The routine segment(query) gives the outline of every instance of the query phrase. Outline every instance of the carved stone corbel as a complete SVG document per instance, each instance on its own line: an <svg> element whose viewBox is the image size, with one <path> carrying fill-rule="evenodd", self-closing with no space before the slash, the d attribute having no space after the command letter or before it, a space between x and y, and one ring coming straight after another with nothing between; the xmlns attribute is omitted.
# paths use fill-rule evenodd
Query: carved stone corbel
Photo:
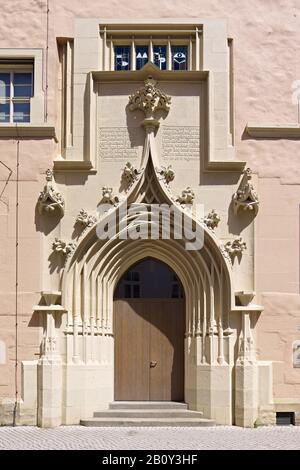
<svg viewBox="0 0 300 470"><path fill-rule="evenodd" d="M40 214L45 213L53 215L56 211L62 217L64 214L65 204L64 199L61 193L56 189L52 170L48 169L46 172L46 184L43 190L40 194L38 200L38 209Z"/></svg>
<svg viewBox="0 0 300 470"><path fill-rule="evenodd" d="M252 172L250 168L247 168L243 173L243 177L241 182L239 188L233 196L233 204L234 214L237 215L239 209L253 211L256 216L259 206L259 201L258 196L251 182Z"/></svg>
<svg viewBox="0 0 300 470"><path fill-rule="evenodd" d="M220 218L216 211L214 209L204 217L204 222L206 226L212 230L214 230L218 225L220 221Z"/></svg>
<svg viewBox="0 0 300 470"><path fill-rule="evenodd" d="M80 225L84 228L86 228L90 227L96 223L97 221L96 217L93 216L88 214L84 209L81 209L76 219L75 223Z"/></svg>

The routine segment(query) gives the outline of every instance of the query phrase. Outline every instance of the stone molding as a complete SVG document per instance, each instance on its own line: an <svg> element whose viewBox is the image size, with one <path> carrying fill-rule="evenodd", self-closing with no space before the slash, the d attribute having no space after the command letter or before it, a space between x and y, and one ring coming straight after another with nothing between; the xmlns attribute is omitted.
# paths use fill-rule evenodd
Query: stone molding
<svg viewBox="0 0 300 470"><path fill-rule="evenodd" d="M58 140L56 135L56 131L54 126L44 125L37 125L21 123L16 124L0 124L0 138L4 137L16 138L22 137L27 138L37 138L54 139L55 142L58 143Z"/></svg>
<svg viewBox="0 0 300 470"><path fill-rule="evenodd" d="M288 139L296 139L300 138L300 124L275 124L269 123L265 124L249 123L246 127L246 131L249 136L257 138L265 138Z"/></svg>

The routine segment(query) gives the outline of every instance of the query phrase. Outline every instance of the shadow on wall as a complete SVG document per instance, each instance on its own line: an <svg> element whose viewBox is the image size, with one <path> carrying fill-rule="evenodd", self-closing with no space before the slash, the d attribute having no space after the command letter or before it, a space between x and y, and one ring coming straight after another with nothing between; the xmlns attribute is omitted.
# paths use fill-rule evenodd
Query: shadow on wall
<svg viewBox="0 0 300 470"><path fill-rule="evenodd" d="M240 235L242 231L252 223L255 217L253 211L245 210L239 210L238 214L236 216L234 213L233 205L233 201L231 201L231 202L228 209L228 218L227 222L228 228L229 233L235 235Z"/></svg>
<svg viewBox="0 0 300 470"><path fill-rule="evenodd" d="M58 225L60 222L61 217L60 214L55 211L56 212L51 215L46 214L40 214L38 208L38 203L35 207L35 222L36 231L44 233L46 235L50 234Z"/></svg>

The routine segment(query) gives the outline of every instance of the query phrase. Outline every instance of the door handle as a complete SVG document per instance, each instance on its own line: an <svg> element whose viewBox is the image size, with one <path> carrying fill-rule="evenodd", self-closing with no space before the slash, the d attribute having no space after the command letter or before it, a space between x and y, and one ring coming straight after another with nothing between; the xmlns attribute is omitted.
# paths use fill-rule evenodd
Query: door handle
<svg viewBox="0 0 300 470"><path fill-rule="evenodd" d="M152 368L156 367L157 363L157 361L150 361L150 368Z"/></svg>

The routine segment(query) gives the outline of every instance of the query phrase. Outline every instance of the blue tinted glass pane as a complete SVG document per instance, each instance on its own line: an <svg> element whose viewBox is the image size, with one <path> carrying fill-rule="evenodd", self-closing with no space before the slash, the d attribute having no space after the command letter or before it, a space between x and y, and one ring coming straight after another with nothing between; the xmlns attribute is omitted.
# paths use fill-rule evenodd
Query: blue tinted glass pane
<svg viewBox="0 0 300 470"><path fill-rule="evenodd" d="M9 122L9 121L10 115L9 117L10 109L10 104L8 103L4 103L0 101L0 122Z"/></svg>
<svg viewBox="0 0 300 470"><path fill-rule="evenodd" d="M154 63L155 65L161 69L159 70L166 70L166 46L155 46L153 47Z"/></svg>
<svg viewBox="0 0 300 470"><path fill-rule="evenodd" d="M187 46L173 46L172 49L172 69L175 70L187 70Z"/></svg>
<svg viewBox="0 0 300 470"><path fill-rule="evenodd" d="M30 73L14 73L14 77L13 81L14 85L31 85L32 83L32 74Z"/></svg>
<svg viewBox="0 0 300 470"><path fill-rule="evenodd" d="M32 96L31 87L32 86L28 86L16 85L14 87L14 96L17 97L28 97L28 98Z"/></svg>
<svg viewBox="0 0 300 470"><path fill-rule="evenodd" d="M30 104L29 102L23 103L14 103L13 121L16 122L30 122Z"/></svg>
<svg viewBox="0 0 300 470"><path fill-rule="evenodd" d="M136 70L140 70L148 61L148 46L136 46Z"/></svg>
<svg viewBox="0 0 300 470"><path fill-rule="evenodd" d="M17 97L31 97L32 95L32 74L30 73L15 73L14 76L13 80L14 90L14 96Z"/></svg>
<svg viewBox="0 0 300 470"><path fill-rule="evenodd" d="M10 74L8 73L0 73L0 99L7 98L11 97L10 96Z"/></svg>
<svg viewBox="0 0 300 470"><path fill-rule="evenodd" d="M115 58L115 70L129 70L130 68L130 46L115 46L114 50Z"/></svg>

